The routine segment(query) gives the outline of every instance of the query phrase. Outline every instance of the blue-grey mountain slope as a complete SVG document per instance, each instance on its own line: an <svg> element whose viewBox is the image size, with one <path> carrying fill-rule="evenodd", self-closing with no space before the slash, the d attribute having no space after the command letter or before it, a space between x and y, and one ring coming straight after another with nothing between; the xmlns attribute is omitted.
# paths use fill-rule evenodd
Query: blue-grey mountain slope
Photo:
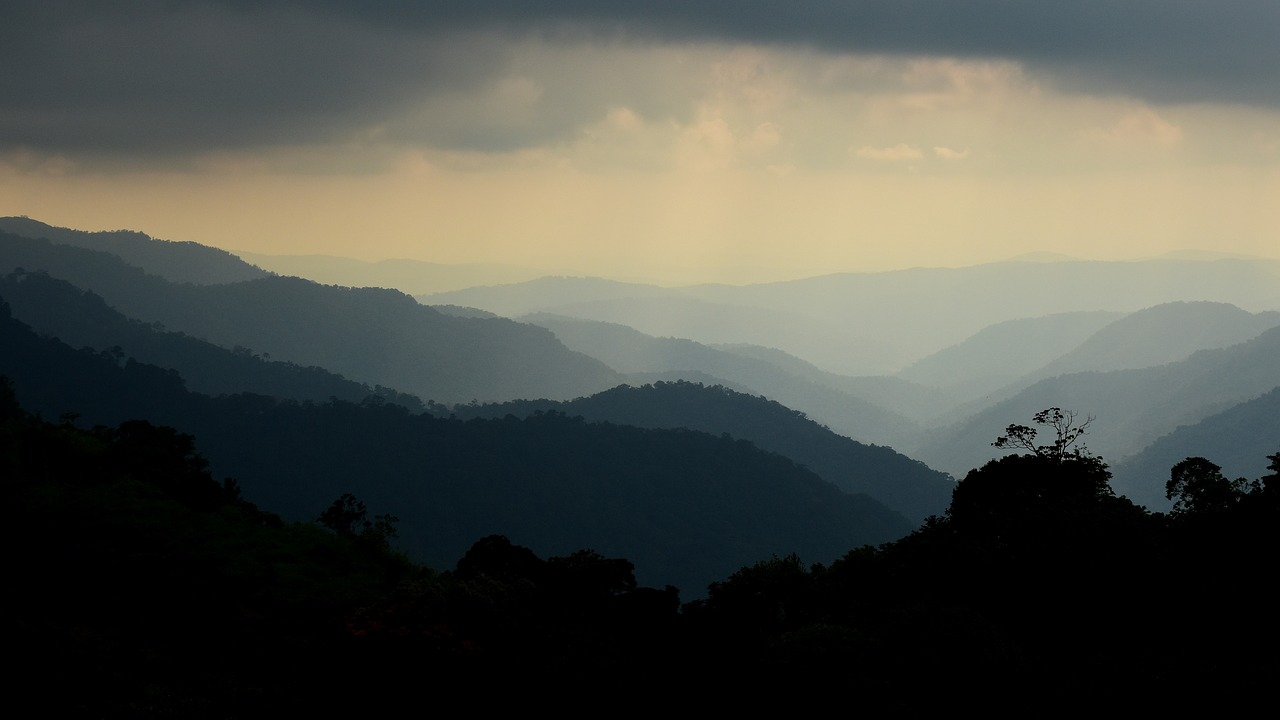
<svg viewBox="0 0 1280 720"><path fill-rule="evenodd" d="M1011 423L1019 423L1044 408L1056 406L1095 418L1086 441L1090 450L1112 462L1122 461L1181 425L1192 424L1235 405L1261 396L1280 384L1280 327L1275 327L1249 341L1226 348L1200 351L1183 361L1152 368L1064 375L1039 381L1010 398L925 437L922 447L902 449L932 466L960 476L998 454L989 445Z"/></svg>
<svg viewBox="0 0 1280 720"><path fill-rule="evenodd" d="M1008 320L1070 312L1100 311L1131 312L1167 302L1201 300L1230 303L1250 311L1280 310L1280 261L1225 259L1210 261L1158 260L1123 262L996 263L960 268L926 268L880 273L848 273L785 282L743 286L708 285L683 288L685 293L708 301L743 306L762 307L819 318L902 351L905 366L933 352L959 342L990 325ZM854 375L869 374L852 368L825 368ZM804 351L775 345L812 361Z"/></svg>
<svg viewBox="0 0 1280 720"><path fill-rule="evenodd" d="M1122 313L1106 311L1061 313L1042 317L1030 317L1004 321L984 328L961 342L943 349L917 361L896 375L900 378L952 392L967 401L1004 387L1012 380L1031 373L1074 349L1103 327L1121 317Z"/></svg>
<svg viewBox="0 0 1280 720"><path fill-rule="evenodd" d="M123 230L100 232L91 232L51 226L25 217L2 217L0 221L0 231L27 238L48 240L54 243L110 253L147 272L177 283L216 284L236 282L267 277L269 273L226 251L192 242L158 240L140 232Z"/></svg>
<svg viewBox="0 0 1280 720"><path fill-rule="evenodd" d="M592 278L543 278L529 283L418 296L423 303L468 305L514 318L536 313L546 313L624 325L651 336L687 338L706 344L741 343L761 345L785 350L825 369L851 367L867 369L870 374L892 367L900 353L879 339L857 332L820 314L807 314L773 307L707 300L693 295L691 288L669 288L633 283L620 283Z"/></svg>
<svg viewBox="0 0 1280 720"><path fill-rule="evenodd" d="M618 388L568 402L527 401L454 408L459 417L501 417L510 413L523 418L536 412L554 411L581 416L590 421L603 421L649 428L685 428L748 440L760 448L784 455L847 492L865 494L895 510L918 526L929 515L942 514L950 500L955 484L951 478L886 447L863 444L837 434L792 409L764 398L750 396L720 387L707 387L687 381Z"/></svg>
<svg viewBox="0 0 1280 720"><path fill-rule="evenodd" d="M1280 325L1280 311L1251 313L1231 304L1201 301L1167 303L1133 312L1099 329L1077 347L1034 372L1033 379L1073 372L1122 370L1156 366L1184 359L1200 350L1221 348L1250 340L1266 330Z"/></svg>
<svg viewBox="0 0 1280 720"><path fill-rule="evenodd" d="M966 416L1008 399L1041 380L1066 374L1152 367L1186 359L1197 350L1220 348L1243 342L1280 323L1280 311L1251 313L1226 303L1196 302L1163 303L1127 314L1109 313L1068 314L1012 321L986 329L964 342L921 361L929 366L934 381L954 394L956 406L947 408L950 413ZM956 384L945 386L948 360L957 367ZM1031 370L1029 360L1042 359L1054 353L1056 357ZM1094 324L1098 329L1081 339L1081 334ZM903 375L918 377L910 367ZM982 368L992 370L981 377Z"/></svg>
<svg viewBox="0 0 1280 720"><path fill-rule="evenodd" d="M672 337L653 337L623 325L539 313L518 318L549 329L569 348L596 358L621 373L661 373L669 377L683 375L683 379L701 381L695 374L713 377L803 412L836 432L866 443L890 445L915 434L919 428L910 420L846 391L841 385L846 380L779 352L769 353L751 352L740 347L713 347L690 340Z"/></svg>
<svg viewBox="0 0 1280 720"><path fill-rule="evenodd" d="M545 329L504 319L465 318L441 314L394 290L326 286L302 279L275 276L221 285L175 284L127 264L114 255L0 233L0 272L7 273L16 268L45 271L102 297L105 302L126 316L200 338L226 348L242 347L275 359L307 366L316 365L362 383L390 387L441 403L532 397L570 399L617 385L623 378L598 361L568 350Z"/></svg>
<svg viewBox="0 0 1280 720"><path fill-rule="evenodd" d="M332 398L359 403L373 394L419 412L425 409L420 399L391 389L353 382L319 367L273 361L242 350L227 349L181 333L163 331L150 324L132 320L107 306L100 297L38 271L0 276L0 300L7 302L14 317L42 335L55 337L73 347L92 349L178 372L190 390L209 395L252 393L290 400L323 402Z"/></svg>
<svg viewBox="0 0 1280 720"><path fill-rule="evenodd" d="M748 343L781 349L829 371L854 376L896 373L912 363L1000 322L1075 312L1131 312L1171 301L1209 301L1230 303L1251 311L1280 309L1280 262L1223 258L1211 261L1167 260L1120 262L995 263L963 268L925 268L879 273L844 273L785 282L737 286L699 285L675 288L549 277L530 283L418 297L424 302L474 306L511 317L538 311L625 324L651 335L682 337L709 344Z"/></svg>
<svg viewBox="0 0 1280 720"><path fill-rule="evenodd" d="M1165 484L1170 478L1170 468L1188 457L1203 457L1220 466L1225 477L1253 479L1266 475L1268 457L1280 451L1280 386L1257 398L1241 403L1193 424L1181 426L1152 443L1139 453L1112 466L1113 477L1111 483L1114 490L1153 510L1167 511L1172 503L1165 497Z"/></svg>

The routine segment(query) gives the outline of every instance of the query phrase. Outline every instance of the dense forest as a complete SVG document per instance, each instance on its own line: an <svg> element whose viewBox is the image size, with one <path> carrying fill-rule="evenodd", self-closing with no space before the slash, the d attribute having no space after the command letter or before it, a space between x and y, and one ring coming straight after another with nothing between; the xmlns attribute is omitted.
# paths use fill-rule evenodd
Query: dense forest
<svg viewBox="0 0 1280 720"><path fill-rule="evenodd" d="M0 383L0 462L14 512L6 562L20 582L11 593L7 629L20 662L17 682L41 693L46 711L79 716L236 717L319 709L353 711L395 706L429 694L572 685L581 693L628 693L638 706L713 702L727 708L761 703L826 704L838 697L868 710L1026 709L1025 702L1143 708L1231 707L1269 694L1280 667L1273 650L1280 637L1274 569L1280 557L1280 451L1270 457L1269 476L1228 480L1210 460L1190 457L1170 470L1171 513L1152 513L1111 492L1106 465L1058 437L1037 445L1034 428L1011 426L1027 451L987 463L959 482L948 510L896 542L854 547L830 564L810 564L798 555L764 557L709 585L707 597L682 604L678 590L638 586L631 561L585 548L546 559L502 536L479 537L451 568L425 568L394 550L399 517L371 514L359 497L340 495L311 522L286 522L244 500L234 480L215 481L191 436L141 420L84 430L23 412L7 379ZM536 700L499 694L485 703L514 709Z"/></svg>
<svg viewBox="0 0 1280 720"><path fill-rule="evenodd" d="M376 394L359 403L334 399L318 403L245 393L215 396L189 392L179 372L140 362L111 350L73 349L55 338L39 337L0 305L0 373L9 375L22 405L51 418L71 414L80 426L108 425L143 418L193 434L219 476L236 478L247 497L292 521L313 518L336 496L357 490L370 506L402 516L400 546L421 563L451 563L478 537L498 532L547 555L570 552L588 543L600 551L629 557L646 583L677 586L690 596L747 561L775 553L799 552L827 562L851 546L889 541L911 531L909 520L867 495L846 493L786 457L761 450L745 440L682 429L653 429L587 421L560 413L469 420L415 413Z"/></svg>

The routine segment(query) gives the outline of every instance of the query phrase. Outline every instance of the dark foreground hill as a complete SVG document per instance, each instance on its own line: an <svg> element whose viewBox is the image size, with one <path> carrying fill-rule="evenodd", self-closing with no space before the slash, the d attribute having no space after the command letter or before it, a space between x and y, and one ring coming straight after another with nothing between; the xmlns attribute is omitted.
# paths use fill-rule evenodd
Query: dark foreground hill
<svg viewBox="0 0 1280 720"><path fill-rule="evenodd" d="M12 517L8 531L25 542L6 543L0 553L11 583L1 626L8 650L23 660L8 670L8 680L52 716L219 719L304 715L362 715L411 706L426 684L460 694L493 688L498 681L509 692L524 678L552 679L634 677L670 655L679 639L678 592L637 586L631 562L584 550L545 560L497 535L478 539L455 563L439 570L418 565L390 548L395 521L370 517L358 499L340 498L318 522L288 523L242 499L236 484L216 482L190 436L140 420L85 430L33 418L18 406L7 378L0 377L0 477Z"/></svg>
<svg viewBox="0 0 1280 720"><path fill-rule="evenodd" d="M527 711L531 706L592 707L621 698L642 711L665 711L679 703L731 712L824 712L840 701L876 715L1022 714L1049 701L1057 711L1088 712L1102 706L1143 712L1246 715L1273 695L1280 627L1274 612L1280 590L1269 573L1280 558L1280 451L1269 456L1268 475L1252 482L1227 483L1208 459L1179 464L1178 504L1170 515L1151 514L1110 492L1106 466L1086 456L1038 452L990 462L961 480L947 513L895 543L851 549L833 563L807 564L797 554L760 559L711 584L706 597L681 605L676 592L638 586L631 561L583 549L546 559L500 535L480 537L446 571L417 566L387 548L396 523L346 496L328 506L317 524L287 522L244 501L235 483L214 481L191 436L139 420L85 430L32 418L21 410L6 378L0 378L0 468L15 538L0 551L10 578L3 626L9 649L20 659L9 679L53 715L70 717L227 718L390 714L427 701L482 703L488 710Z"/></svg>
<svg viewBox="0 0 1280 720"><path fill-rule="evenodd" d="M556 411L596 421L603 421L649 428L687 428L717 435L725 433L786 456L847 492L866 494L901 513L915 525L945 510L956 484L950 477L887 447L863 444L835 433L794 410L764 398L688 382L659 382L641 387L623 386L570 402L522 401L480 406L456 406L453 411L460 417L500 417L509 413L525 417L537 412Z"/></svg>
<svg viewBox="0 0 1280 720"><path fill-rule="evenodd" d="M293 521L314 518L339 496L354 492L375 511L400 516L401 546L416 560L447 567L479 537L499 533L542 554L568 553L586 547L607 555L631 558L643 583L656 586L672 584L694 597L710 582L755 559L797 552L816 560L833 559L851 547L890 541L911 530L901 517L868 497L847 495L784 457L759 450L749 443L691 431L655 430L587 422L558 415L467 421L416 415L399 406L378 402L309 404L248 395L215 398L186 392L177 373L105 353L73 350L54 340L40 338L7 315L0 330L0 373L10 376L21 404L48 417L78 412L80 423L112 425L138 417L194 434L217 475L235 477L248 499Z"/></svg>

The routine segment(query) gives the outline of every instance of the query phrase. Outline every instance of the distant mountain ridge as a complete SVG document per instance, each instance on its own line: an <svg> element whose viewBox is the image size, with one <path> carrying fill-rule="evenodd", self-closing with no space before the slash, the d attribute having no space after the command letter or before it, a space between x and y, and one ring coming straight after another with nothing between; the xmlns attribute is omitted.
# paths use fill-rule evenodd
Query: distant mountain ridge
<svg viewBox="0 0 1280 720"><path fill-rule="evenodd" d="M951 499L954 480L887 447L867 445L833 433L797 411L775 402L719 387L708 387L688 382L661 382L639 387L623 386L569 402L525 401L453 408L458 417L502 417L510 413L523 418L538 412L556 411L589 419L648 428L686 428L718 435L723 432L789 458L847 492L866 494L904 515L916 526L929 516L942 513Z"/></svg>
<svg viewBox="0 0 1280 720"><path fill-rule="evenodd" d="M479 285L493 285L530 280L542 275L536 271L509 265L473 263L448 264L406 259L391 259L369 262L349 258L324 255L275 255L237 251L238 256L246 261L273 273L301 277L322 283L354 287L377 287L397 289L409 294L421 294L452 291Z"/></svg>
<svg viewBox="0 0 1280 720"><path fill-rule="evenodd" d="M609 282L586 278L543 278L535 283L417 296L423 303L468 305L514 318L544 313L627 326L651 336L685 338L708 345L744 343L779 348L825 369L860 368L869 373L891 368L901 352L890 343L818 313L806 313L764 304L736 303L696 296L696 288L674 288ZM537 291L531 298L525 290Z"/></svg>
<svg viewBox="0 0 1280 720"><path fill-rule="evenodd" d="M239 347L305 366L316 365L359 382L390 387L441 403L533 397L571 398L612 387L623 379L599 361L568 350L545 329L504 319L465 318L441 314L394 290L325 286L303 279L273 276L222 285L175 284L127 264L114 255L0 233L0 272L40 269L98 295L122 314L145 323L156 323L227 348Z"/></svg>
<svg viewBox="0 0 1280 720"><path fill-rule="evenodd" d="M1008 320L986 327L959 343L943 349L917 361L895 376L939 388L954 389L972 398L1005 386L1010 380L1033 372L1076 348L1100 329L1122 317L1124 313L1105 311L1063 313L1039 317Z"/></svg>
<svg viewBox="0 0 1280 720"><path fill-rule="evenodd" d="M569 348L596 358L622 373L663 373L670 377L685 375L691 380L699 373L767 397L795 410L800 410L839 433L866 443L888 444L919 431L914 423L907 418L843 390L848 379L832 375L778 351L757 348L710 346L690 340L671 337L655 338L624 325L540 313L519 317L524 321L549 329Z"/></svg>
<svg viewBox="0 0 1280 720"><path fill-rule="evenodd" d="M216 284L237 282L267 277L271 274L226 251L192 242L158 240L140 232L123 230L98 232L89 232L51 226L25 217L2 217L0 221L0 231L32 239L45 239L54 243L110 253L153 274L175 283Z"/></svg>
<svg viewBox="0 0 1280 720"><path fill-rule="evenodd" d="M6 301L14 317L43 335L52 336L76 348L86 347L133 358L137 361L177 371L193 392L215 395L249 392L284 399L321 402L334 398L358 403L373 394L419 412L425 409L419 398L390 389L353 382L319 367L305 367L258 356L245 349L227 349L181 333L167 332L148 324L129 319L106 305L102 298L38 271L0 277L0 301Z"/></svg>
<svg viewBox="0 0 1280 720"><path fill-rule="evenodd" d="M1226 303L1179 301L1157 305L1128 313L1097 312L1063 314L1009 321L986 328L961 343L927 357L897 375L938 390L949 415L968 415L1010 398L1039 381L1065 374L1145 368L1185 360L1198 350L1221 348L1252 339L1267 329L1280 325L1280 312L1266 311L1251 313ZM883 403L888 407L899 407L892 397Z"/></svg>
<svg viewBox="0 0 1280 720"><path fill-rule="evenodd" d="M594 290L581 280L545 278L531 283L420 296L424 303L467 305L509 316L543 312L624 324L654 336L678 336L710 344L742 342L778 348L832 372L854 376L892 374L932 353L961 342L986 327L1009 320L1076 312L1130 312L1168 302L1199 300L1228 303L1252 311L1280 309L1280 263L1261 260L1227 259L1210 261L1164 260L1121 262L998 263L961 268L921 268L880 273L845 273L784 282L740 286L700 285L672 288L603 285Z"/></svg>
<svg viewBox="0 0 1280 720"><path fill-rule="evenodd" d="M1280 311L1250 313L1228 303L1180 301L1158 305L1131 313L1104 326L1071 351L1057 358L1036 372L1037 376L1048 377L1069 372L1121 370L1155 366L1185 359L1200 350L1222 348L1249 340L1269 329L1280 325Z"/></svg>
<svg viewBox="0 0 1280 720"><path fill-rule="evenodd" d="M989 445L1011 423L1023 422L1045 407L1057 406L1096 418L1086 442L1091 450L1111 462L1120 462L1181 425L1194 424L1207 417L1267 393L1280 384L1280 327L1275 327L1248 341L1225 348L1199 351L1185 360L1150 368L1071 374L1045 379L942 430L932 431L921 446L904 451L954 475L982 465L992 454Z"/></svg>

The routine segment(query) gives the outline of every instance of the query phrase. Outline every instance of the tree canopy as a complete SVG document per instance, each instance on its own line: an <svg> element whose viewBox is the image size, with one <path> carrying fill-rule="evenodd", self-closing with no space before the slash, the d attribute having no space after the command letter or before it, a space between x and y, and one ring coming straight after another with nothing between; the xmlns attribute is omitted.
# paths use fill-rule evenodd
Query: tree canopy
<svg viewBox="0 0 1280 720"><path fill-rule="evenodd" d="M1048 444L1036 444L1038 429L1025 425L1011 424L1006 427L1005 434L991 444L996 448L1010 450L1024 450L1035 456L1061 463L1069 459L1080 459L1092 457L1081 440L1094 419L1090 415L1082 422L1077 423L1078 412L1064 411L1056 406L1036 413L1033 419L1036 424L1049 427L1054 431L1054 439Z"/></svg>

